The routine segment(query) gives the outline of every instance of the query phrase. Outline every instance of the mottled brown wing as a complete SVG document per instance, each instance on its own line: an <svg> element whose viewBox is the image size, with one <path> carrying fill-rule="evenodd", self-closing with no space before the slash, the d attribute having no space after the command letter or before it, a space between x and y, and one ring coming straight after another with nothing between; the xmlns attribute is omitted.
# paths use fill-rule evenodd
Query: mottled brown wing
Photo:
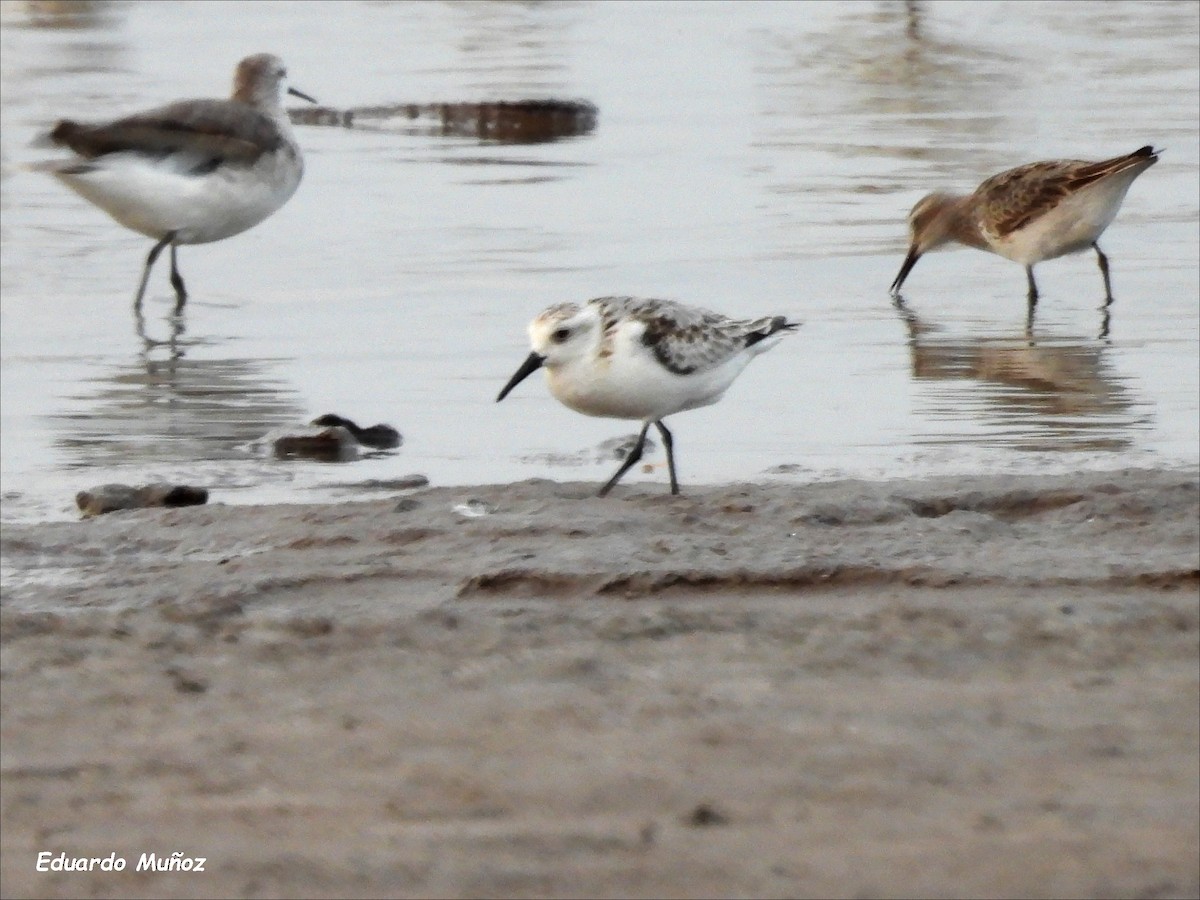
<svg viewBox="0 0 1200 900"><path fill-rule="evenodd" d="M1067 196L1105 177L1157 158L1149 145L1133 153L1098 162L1075 160L1055 160L1032 163L1003 172L984 181L974 193L984 229L997 237L1005 237L1053 208Z"/></svg>
<svg viewBox="0 0 1200 900"><path fill-rule="evenodd" d="M251 107L225 100L191 100L183 101L100 125L86 125L67 120L59 123L50 134L51 139L88 159L94 159L109 153L131 151L155 155L164 155L183 152L225 161L251 163L263 153L273 151L282 143L282 134L274 122Z"/></svg>

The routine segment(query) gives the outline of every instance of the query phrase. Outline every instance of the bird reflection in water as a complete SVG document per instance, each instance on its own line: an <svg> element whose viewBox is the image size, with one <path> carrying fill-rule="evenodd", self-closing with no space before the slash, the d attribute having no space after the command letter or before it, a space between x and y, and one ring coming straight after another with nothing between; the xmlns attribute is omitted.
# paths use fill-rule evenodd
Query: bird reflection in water
<svg viewBox="0 0 1200 900"><path fill-rule="evenodd" d="M1113 451L1131 448L1134 432L1149 425L1151 414L1147 403L1136 398L1107 358L1112 349L1106 342L1080 337L1035 337L1030 328L1014 337L945 335L939 327L921 319L899 296L893 303L906 329L914 381L940 383L926 393L932 416L943 421L975 421L988 427L986 435L941 433L935 442L961 442L969 440L1036 452L1071 450Z"/></svg>
<svg viewBox="0 0 1200 900"><path fill-rule="evenodd" d="M169 332L165 338L150 338L140 320L137 331L143 347L126 362L110 366L86 381L87 392L66 399L66 409L49 416L49 423L71 467L181 466L192 479L233 477L223 469L208 469L204 465L227 460L242 460L254 454L244 448L270 428L299 420L305 411L296 392L270 370L275 360L247 358L214 358L218 341L184 340L182 316L168 316Z"/></svg>
<svg viewBox="0 0 1200 900"><path fill-rule="evenodd" d="M140 305L134 308L135 333L142 343L142 357L148 365L151 355L156 349L163 348L168 359L175 360L182 356L184 344L182 339L185 329L185 322L183 310L166 317L168 328L168 336L164 339L151 337L147 331L145 316Z"/></svg>

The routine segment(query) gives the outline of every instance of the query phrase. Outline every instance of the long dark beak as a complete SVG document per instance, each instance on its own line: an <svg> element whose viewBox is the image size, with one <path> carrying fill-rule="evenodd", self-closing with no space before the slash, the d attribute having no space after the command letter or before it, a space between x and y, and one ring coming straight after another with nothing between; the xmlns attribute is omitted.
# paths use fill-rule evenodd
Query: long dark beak
<svg viewBox="0 0 1200 900"><path fill-rule="evenodd" d="M545 357L535 352L530 354L500 392L496 402L502 401L518 384L543 365L545 361Z"/></svg>
<svg viewBox="0 0 1200 900"><path fill-rule="evenodd" d="M319 103L314 98L293 87L288 87L286 93L300 98L314 104Z"/></svg>
<svg viewBox="0 0 1200 900"><path fill-rule="evenodd" d="M921 255L914 246L907 255L897 276L891 286L890 290L892 294L896 294L899 290L911 270L915 265Z"/></svg>

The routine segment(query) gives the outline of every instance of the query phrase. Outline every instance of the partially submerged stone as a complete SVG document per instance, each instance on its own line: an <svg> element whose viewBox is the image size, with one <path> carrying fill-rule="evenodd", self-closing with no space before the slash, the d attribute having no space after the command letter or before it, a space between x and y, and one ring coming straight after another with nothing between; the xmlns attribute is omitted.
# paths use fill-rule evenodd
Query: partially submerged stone
<svg viewBox="0 0 1200 900"><path fill-rule="evenodd" d="M354 437L361 445L375 449L393 449L399 447L402 442L402 437L396 429L389 425L382 423L367 427L361 427L351 420L334 413L328 413L314 419L310 424L315 426L326 427L339 426L349 430Z"/></svg>
<svg viewBox="0 0 1200 900"><path fill-rule="evenodd" d="M396 429L383 423L363 428L351 420L334 413L328 413L314 419L309 425L297 425L273 429L254 444L269 447L274 456L280 459L300 458L331 462L346 462L358 459L361 446L375 451L393 449L402 445L402 437Z"/></svg>
<svg viewBox="0 0 1200 900"><path fill-rule="evenodd" d="M320 461L340 462L353 461L359 457L359 443L348 429L342 426L318 427L309 427L301 426L271 439L271 445L274 455L279 459L300 458L314 459Z"/></svg>

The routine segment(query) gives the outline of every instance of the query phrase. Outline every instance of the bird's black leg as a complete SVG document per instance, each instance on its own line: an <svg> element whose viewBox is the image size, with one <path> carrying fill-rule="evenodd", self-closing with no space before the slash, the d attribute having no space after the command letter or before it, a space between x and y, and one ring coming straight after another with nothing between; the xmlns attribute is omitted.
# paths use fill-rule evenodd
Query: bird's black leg
<svg viewBox="0 0 1200 900"><path fill-rule="evenodd" d="M1104 280L1105 290L1105 308L1114 302L1111 287L1109 265L1107 257L1100 249L1097 242L1091 245L1097 254L1099 266Z"/></svg>
<svg viewBox="0 0 1200 900"><path fill-rule="evenodd" d="M671 434L660 419L654 423L662 438L666 450L672 495L678 495L680 492L676 474L673 451L673 439Z"/></svg>
<svg viewBox="0 0 1200 900"><path fill-rule="evenodd" d="M1038 292L1033 273L1032 266L1026 266L1026 270L1028 285L1027 330L1032 328L1038 297Z"/></svg>
<svg viewBox="0 0 1200 900"><path fill-rule="evenodd" d="M140 285L135 297L134 306L135 310L140 310L143 297L147 284L150 272L155 262L162 251L174 238L176 232L170 232L153 246L147 257ZM171 252L174 253L174 247Z"/></svg>
<svg viewBox="0 0 1200 900"><path fill-rule="evenodd" d="M637 463L642 457L646 435L650 424L649 420L644 423L639 435L637 443L630 451L615 474L600 490L598 496L604 497L627 471Z"/></svg>
<svg viewBox="0 0 1200 900"><path fill-rule="evenodd" d="M177 247L175 243L171 243L170 247L171 271L170 281L176 292L177 298L175 313L177 316L181 312L187 298L187 294L183 279L177 268ZM169 237L173 240L177 232L171 232Z"/></svg>

